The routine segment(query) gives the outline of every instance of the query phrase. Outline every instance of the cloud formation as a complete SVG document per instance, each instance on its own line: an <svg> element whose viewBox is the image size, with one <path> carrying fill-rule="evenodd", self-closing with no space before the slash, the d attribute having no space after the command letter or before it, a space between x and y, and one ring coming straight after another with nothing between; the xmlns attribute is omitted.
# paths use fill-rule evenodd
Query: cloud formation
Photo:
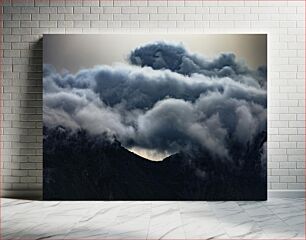
<svg viewBox="0 0 306 240"><path fill-rule="evenodd" d="M173 44L162 42L153 42L138 48L132 51L129 57L130 64L125 64L113 66L100 66L90 69L83 69L75 75L69 74L60 75L51 65L44 65L44 126L53 127L60 125L73 129L84 129L95 135L105 133L117 139L126 147L138 147L146 149L153 149L166 154L172 154L179 151L191 152L197 150L208 152L213 157L227 159L232 159L234 145L245 151L258 135L266 130L266 71L264 66L256 71L251 71L244 63L236 61L235 54L222 54L211 61L197 54L190 53L180 44Z"/></svg>
<svg viewBox="0 0 306 240"><path fill-rule="evenodd" d="M251 86L259 86L266 87L266 67L264 66L259 67L256 71L250 70L242 60L238 61L233 53L223 53L213 59L206 59L201 55L189 52L181 43L172 43L161 41L156 41L137 48L132 51L129 56L129 60L132 64L137 65L142 67L147 66L151 67L156 70L161 69L167 69L185 75L190 75L196 73L211 77L230 77L235 80Z"/></svg>

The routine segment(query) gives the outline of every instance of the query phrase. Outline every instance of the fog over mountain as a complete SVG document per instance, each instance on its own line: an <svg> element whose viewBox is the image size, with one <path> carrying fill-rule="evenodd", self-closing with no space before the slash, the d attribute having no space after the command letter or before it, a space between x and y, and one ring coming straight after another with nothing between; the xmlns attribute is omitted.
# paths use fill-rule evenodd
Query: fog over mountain
<svg viewBox="0 0 306 240"><path fill-rule="evenodd" d="M165 162L174 158L179 167L188 166L188 175L192 173L202 179L213 181L215 175L224 168L231 174L236 171L252 172L251 166L256 166L256 172L259 181L265 182L266 160L267 102L266 65L255 70L249 69L244 62L231 53L223 53L213 59L206 59L205 56L190 52L181 44L160 41L149 43L132 50L126 62L112 66L102 65L89 69L82 69L75 75L67 73L59 74L52 65L44 64L43 82L44 86L44 141L48 143L48 156L59 154L52 152L52 141L61 140L59 132L63 128L65 141L70 143L76 134L84 131L86 139L102 137L111 144L118 142L122 151L135 148L156 152L162 156L171 156L162 161ZM166 168L176 171L172 160L171 166ZM240 172L238 179L242 177Z"/></svg>

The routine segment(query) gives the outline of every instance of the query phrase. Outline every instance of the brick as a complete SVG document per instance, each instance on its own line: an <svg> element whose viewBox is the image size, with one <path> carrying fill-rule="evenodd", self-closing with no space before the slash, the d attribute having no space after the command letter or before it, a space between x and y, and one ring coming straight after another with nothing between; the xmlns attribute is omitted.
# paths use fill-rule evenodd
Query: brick
<svg viewBox="0 0 306 240"><path fill-rule="evenodd" d="M90 26L90 21L74 21L74 27L81 28L89 28Z"/></svg>
<svg viewBox="0 0 306 240"><path fill-rule="evenodd" d="M157 13L157 7L139 7L138 10L139 13Z"/></svg>
<svg viewBox="0 0 306 240"><path fill-rule="evenodd" d="M83 1L83 6L99 6L100 2L99 4L99 0L89 0L87 1Z"/></svg>
<svg viewBox="0 0 306 240"><path fill-rule="evenodd" d="M91 11L90 7L74 7L73 10L74 13L78 13L89 14Z"/></svg>
<svg viewBox="0 0 306 240"><path fill-rule="evenodd" d="M143 21L148 21L149 19L149 14L133 14L130 16L130 20L137 20L141 21L145 20Z"/></svg>
<svg viewBox="0 0 306 240"><path fill-rule="evenodd" d="M195 9L197 8L194 7L177 7L177 13L194 13L197 11Z"/></svg>
<svg viewBox="0 0 306 240"><path fill-rule="evenodd" d="M40 8L40 13L48 14L52 14L57 13L57 7L40 7L39 10ZM54 0L50 0L52 1Z"/></svg>
<svg viewBox="0 0 306 240"><path fill-rule="evenodd" d="M58 7L57 9L57 13L60 14L70 14L68 13L72 14L74 11L73 7ZM72 1L70 0L66 2Z"/></svg>
<svg viewBox="0 0 306 240"><path fill-rule="evenodd" d="M167 6L167 1L159 0L148 0L148 6Z"/></svg>
<svg viewBox="0 0 306 240"><path fill-rule="evenodd" d="M158 7L158 13L163 13L161 14L168 13L176 13L176 7Z"/></svg>
<svg viewBox="0 0 306 240"><path fill-rule="evenodd" d="M32 21L35 20L49 20L49 19L51 20L53 19L50 19L50 16L49 14L32 14ZM51 16L54 17L54 15L58 15L56 14L52 15Z"/></svg>
<svg viewBox="0 0 306 240"><path fill-rule="evenodd" d="M103 9L103 13L109 14L112 13L121 13L121 7L104 7Z"/></svg>
<svg viewBox="0 0 306 240"><path fill-rule="evenodd" d="M106 28L107 26L107 21L91 21L91 27L96 28Z"/></svg>
<svg viewBox="0 0 306 240"><path fill-rule="evenodd" d="M40 21L39 24L40 27L44 28L57 27L57 21Z"/></svg>

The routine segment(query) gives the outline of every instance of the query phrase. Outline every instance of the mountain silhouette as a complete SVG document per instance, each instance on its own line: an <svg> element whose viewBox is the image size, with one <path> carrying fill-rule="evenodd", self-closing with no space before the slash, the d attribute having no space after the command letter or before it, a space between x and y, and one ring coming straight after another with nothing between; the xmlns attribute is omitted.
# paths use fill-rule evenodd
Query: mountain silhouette
<svg viewBox="0 0 306 240"><path fill-rule="evenodd" d="M180 152L170 156L158 162L151 161L131 152L124 147L115 138L111 140L105 133L94 137L83 130L72 131L59 126L54 128L44 127L43 154L44 162L43 181L43 198L47 200L266 200L267 196L266 167L262 166L260 150L266 139L266 131L259 134L252 145L248 147L246 152L232 152L236 159L231 162L225 162L221 159L216 159L207 152L201 150L192 153Z"/></svg>

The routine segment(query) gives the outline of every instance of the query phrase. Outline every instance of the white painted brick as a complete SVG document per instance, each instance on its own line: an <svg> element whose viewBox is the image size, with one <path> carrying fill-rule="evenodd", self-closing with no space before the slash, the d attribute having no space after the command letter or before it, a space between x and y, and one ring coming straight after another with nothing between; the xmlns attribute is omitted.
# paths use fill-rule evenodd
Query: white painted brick
<svg viewBox="0 0 306 240"><path fill-rule="evenodd" d="M194 6L198 7L202 6L203 1L201 0L185 0L185 5L186 7L190 6Z"/></svg>
<svg viewBox="0 0 306 240"><path fill-rule="evenodd" d="M139 13L157 13L157 7L139 7L138 9Z"/></svg>
<svg viewBox="0 0 306 240"><path fill-rule="evenodd" d="M72 20L82 20L83 16L82 14L65 14L65 20L69 20L67 21Z"/></svg>
<svg viewBox="0 0 306 240"><path fill-rule="evenodd" d="M288 189L303 189L304 191L305 187L305 183L288 183Z"/></svg>
<svg viewBox="0 0 306 240"><path fill-rule="evenodd" d="M138 13L138 7L122 7L121 10L122 13L125 14L131 14Z"/></svg>
<svg viewBox="0 0 306 240"><path fill-rule="evenodd" d="M115 1L114 2L114 6L130 6L130 0L117 0Z"/></svg>
<svg viewBox="0 0 306 240"><path fill-rule="evenodd" d="M195 9L197 8L194 7L177 7L177 13L194 13L197 11Z"/></svg>
<svg viewBox="0 0 306 240"><path fill-rule="evenodd" d="M90 26L90 21L74 21L74 27L79 28L89 28Z"/></svg>
<svg viewBox="0 0 306 240"><path fill-rule="evenodd" d="M169 14L168 16L169 20L174 20L179 21L184 20L184 14Z"/></svg>
<svg viewBox="0 0 306 240"><path fill-rule="evenodd" d="M130 5L133 6L147 6L148 5L147 0L131 0Z"/></svg>
<svg viewBox="0 0 306 240"><path fill-rule="evenodd" d="M163 21L168 20L168 15L166 14L150 14L150 20L162 20Z"/></svg>
<svg viewBox="0 0 306 240"><path fill-rule="evenodd" d="M161 14L166 13L171 13L169 14L173 13L176 13L176 7L158 7L158 13L163 13Z"/></svg>
<svg viewBox="0 0 306 240"><path fill-rule="evenodd" d="M54 19L50 19L50 15L49 14L34 14L30 15L32 16L32 21L35 20L50 20L48 19L52 20L56 20ZM57 16L59 15L56 14L52 15L54 14L51 15L52 17Z"/></svg>
<svg viewBox="0 0 306 240"><path fill-rule="evenodd" d="M100 18L99 14L83 14L83 20L99 20Z"/></svg>
<svg viewBox="0 0 306 240"><path fill-rule="evenodd" d="M185 14L185 20L189 21L192 20L201 21L202 19L202 14Z"/></svg>
<svg viewBox="0 0 306 240"><path fill-rule="evenodd" d="M128 14L114 14L113 16L114 20L130 20L130 15Z"/></svg>
<svg viewBox="0 0 306 240"><path fill-rule="evenodd" d="M195 24L194 21L177 21L177 27L180 28L194 28Z"/></svg>
<svg viewBox="0 0 306 240"><path fill-rule="evenodd" d="M103 9L103 13L109 14L114 13L121 13L121 7L104 7ZM124 7L123 9L125 9Z"/></svg>
<svg viewBox="0 0 306 240"><path fill-rule="evenodd" d="M167 6L167 1L159 0L149 0L148 2L148 6Z"/></svg>
<svg viewBox="0 0 306 240"><path fill-rule="evenodd" d="M291 183L295 183L296 181L296 176L280 176L280 182Z"/></svg>
<svg viewBox="0 0 306 240"><path fill-rule="evenodd" d="M278 190L279 189L287 189L288 188L288 184L286 183L272 183L271 186L272 184L272 189Z"/></svg>
<svg viewBox="0 0 306 240"><path fill-rule="evenodd" d="M278 183L280 178L279 176L269 176L268 178L268 182L273 183Z"/></svg>
<svg viewBox="0 0 306 240"><path fill-rule="evenodd" d="M31 20L31 14L15 14L12 16L12 20Z"/></svg>
<svg viewBox="0 0 306 240"><path fill-rule="evenodd" d="M211 21L210 23L210 27L215 28L230 28L234 27L234 22L232 21Z"/></svg>
<svg viewBox="0 0 306 240"><path fill-rule="evenodd" d="M58 7L57 9L57 13L62 14L70 14L68 13L72 14L74 12L73 7Z"/></svg>
<svg viewBox="0 0 306 240"><path fill-rule="evenodd" d="M305 175L305 169L289 169L289 175L294 176L299 176L297 175L301 176Z"/></svg>
<svg viewBox="0 0 306 240"><path fill-rule="evenodd" d="M289 175L289 170L287 169L272 169L272 175L287 176Z"/></svg>
<svg viewBox="0 0 306 240"><path fill-rule="evenodd" d="M149 20L149 14L133 14L129 17L131 17L131 20L135 20L144 21L142 20L146 21Z"/></svg>
<svg viewBox="0 0 306 240"><path fill-rule="evenodd" d="M242 1L235 1L219 0L218 2L219 6L244 6L244 2Z"/></svg>
<svg viewBox="0 0 306 240"><path fill-rule="evenodd" d="M81 1L83 2L83 6L99 6L99 0L91 0L87 1Z"/></svg>
<svg viewBox="0 0 306 240"><path fill-rule="evenodd" d="M102 21L109 20L113 20L113 14L99 14L99 20L104 20Z"/></svg>
<svg viewBox="0 0 306 240"><path fill-rule="evenodd" d="M157 28L158 26L158 21L140 21L140 27L143 28Z"/></svg>
<svg viewBox="0 0 306 240"><path fill-rule="evenodd" d="M68 0L70 1L65 1L65 5L68 6L82 6L82 0Z"/></svg>
<svg viewBox="0 0 306 240"><path fill-rule="evenodd" d="M101 7L91 7L90 10L91 8L90 12L93 13L103 13L103 8Z"/></svg>
<svg viewBox="0 0 306 240"><path fill-rule="evenodd" d="M43 6L45 7L39 7L39 11L40 13L49 14L57 13L57 7L47 7Z"/></svg>
<svg viewBox="0 0 306 240"><path fill-rule="evenodd" d="M122 21L121 24L122 27L127 28L138 28L139 26L139 21Z"/></svg>
<svg viewBox="0 0 306 240"><path fill-rule="evenodd" d="M162 28L174 28L176 27L176 23L178 22L175 21L159 21L158 24L159 27Z"/></svg>
<svg viewBox="0 0 306 240"><path fill-rule="evenodd" d="M223 7L210 7L209 9L209 13L225 13L225 8Z"/></svg>
<svg viewBox="0 0 306 240"><path fill-rule="evenodd" d="M57 27L57 21L40 21L39 24L39 26L43 28L46 27Z"/></svg>
<svg viewBox="0 0 306 240"><path fill-rule="evenodd" d="M282 168L286 168L284 169L291 168L296 168L296 163L294 162L280 162L280 166L278 167ZM290 170L289 171L290 173Z"/></svg>

